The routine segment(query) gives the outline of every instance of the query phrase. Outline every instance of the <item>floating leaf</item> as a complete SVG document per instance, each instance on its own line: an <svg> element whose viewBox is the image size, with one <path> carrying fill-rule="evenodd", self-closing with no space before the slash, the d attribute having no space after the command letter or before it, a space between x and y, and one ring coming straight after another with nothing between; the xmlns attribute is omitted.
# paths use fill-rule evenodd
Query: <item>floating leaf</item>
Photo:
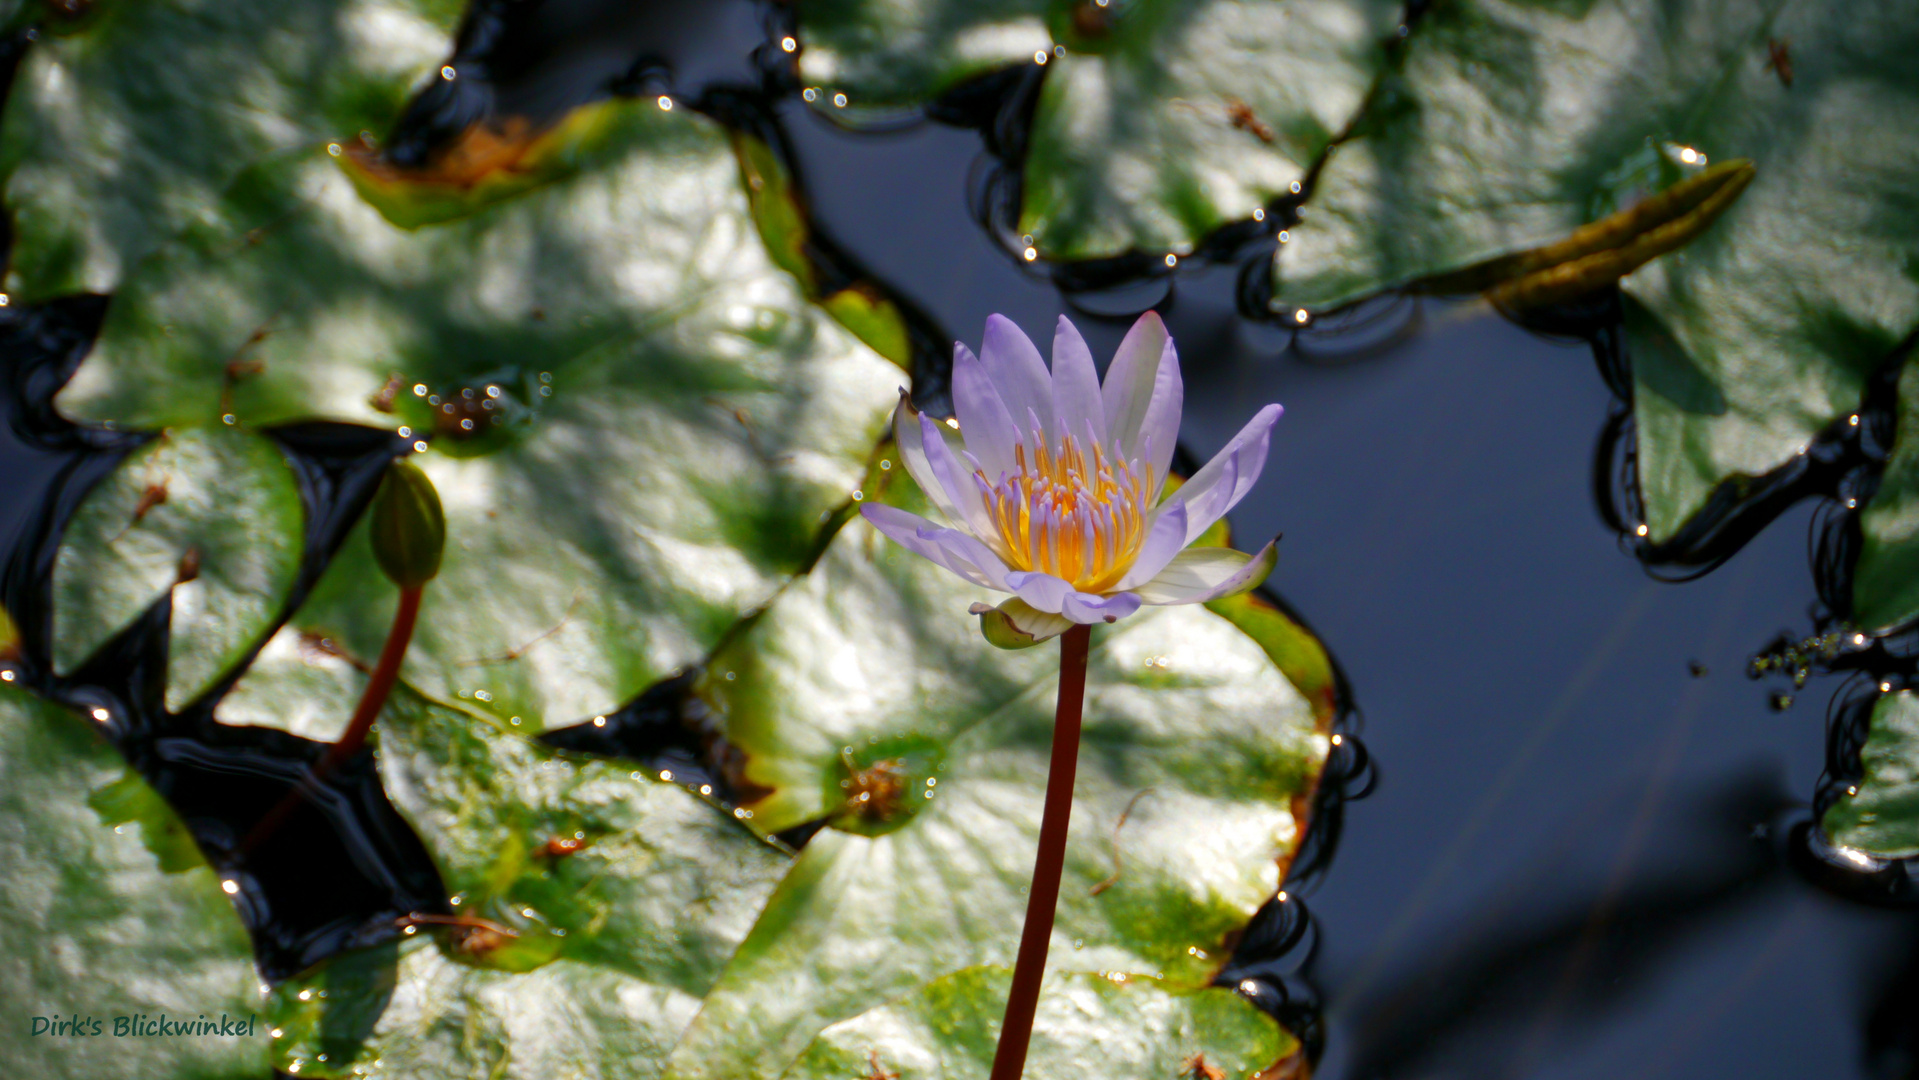
<svg viewBox="0 0 1919 1080"><path fill-rule="evenodd" d="M265 1003L246 929L182 822L83 719L10 688L0 688L0 997L16 1012L0 1035L0 1053L11 1075L79 1080L147 1080L158 1077L204 1080L253 1080L268 1071L267 1024L256 1023L251 1035L197 1036L131 1035L133 1019L246 1023ZM82 1034L33 1033L36 1017L52 1019L91 1021ZM122 1018L130 1027L116 1036L115 1023Z"/></svg>
<svg viewBox="0 0 1919 1080"><path fill-rule="evenodd" d="M1919 369L1909 365L1901 376L1898 388L1897 430L1892 449L1877 490L1859 518L1862 543L1853 571L1852 616L1857 625L1874 630L1887 630L1919 619Z"/></svg>
<svg viewBox="0 0 1919 1080"><path fill-rule="evenodd" d="M57 672L69 672L170 590L172 594L166 702L175 711L201 694L253 648L281 615L303 554L304 513L296 478L282 451L269 439L227 428L169 430L132 453L90 492L67 526L54 566L53 657Z"/></svg>
<svg viewBox="0 0 1919 1080"><path fill-rule="evenodd" d="M134 426L184 425L232 415L243 428L314 417L400 426L434 444L415 459L441 493L448 531L443 566L427 592L406 675L420 689L540 725L572 722L611 709L680 666L700 660L724 632L812 558L824 517L850 499L904 376L805 301L795 281L772 263L756 234L726 137L711 120L619 100L591 107L613 117L592 168L443 224L403 230L379 215L323 151L252 175L225 207L223 224L201 230L147 263L116 297L101 338L59 400L69 413ZM365 660L379 651L396 596L376 567L362 531L351 538L294 624Z"/></svg>
<svg viewBox="0 0 1919 1080"><path fill-rule="evenodd" d="M344 734L367 681L368 667L342 653L334 641L288 626L276 633L253 659L244 677L215 704L214 716L220 723L277 728L319 742L335 742Z"/></svg>
<svg viewBox="0 0 1919 1080"><path fill-rule="evenodd" d="M1131 250L1185 253L1219 225L1250 217L1271 200L1284 196L1356 113L1381 67L1402 5L1381 0L1114 0L1015 0L984 4L963 0L833 0L801 7L801 77L830 95L844 92L852 109L919 104L972 77L1013 64L1047 64L1025 163L1020 228L1049 259L1111 257Z"/></svg>
<svg viewBox="0 0 1919 1080"><path fill-rule="evenodd" d="M1052 973L1043 984L1025 1074L1037 1078L1093 1076L1171 1078L1208 1076L1207 1067L1232 1080L1250 1080L1298 1050L1297 1042L1237 993L1219 988L1170 993L1153 979L1084 973ZM785 1076L786 1080L834 1080L896 1073L901 1080L970 1080L989 1076L1012 973L1009 967L975 967L933 981L903 1000L826 1028Z"/></svg>
<svg viewBox="0 0 1919 1080"><path fill-rule="evenodd" d="M74 292L113 292L139 262L179 233L219 214L220 203L235 180L260 162L387 128L415 87L433 77L451 47L451 32L465 5L455 0L298 0L261 4L192 0L159 4L99 0L84 19L68 27L56 13L15 74L0 135L0 165L14 228L6 290L30 302Z"/></svg>
<svg viewBox="0 0 1919 1080"><path fill-rule="evenodd" d="M1827 811L1821 824L1833 843L1881 858L1904 858L1919 856L1919 694L1904 690L1883 695L1872 711L1869 736L1860 754L1864 772L1854 792L1843 797Z"/></svg>
<svg viewBox="0 0 1919 1080"><path fill-rule="evenodd" d="M1902 3L1721 4L1610 0L1570 5L1542 0L1464 0L1428 11L1352 137L1329 159L1276 264L1277 304L1315 310L1545 246L1719 162L1750 158L1757 171L1749 190L1682 250L1657 259L1625 278L1627 342L1634 369L1638 473L1652 542L1673 537L1722 483L1734 489L1800 453L1820 430L1858 407L1867 375L1919 322L1919 283L1911 253L1919 242L1919 130L1904 120L1919 106L1919 29Z"/></svg>
<svg viewBox="0 0 1919 1080"><path fill-rule="evenodd" d="M790 860L696 794L618 763L577 760L502 729L492 720L431 703L403 689L396 691L376 728L381 778L395 805L425 842L452 897L455 919L418 923L408 940L334 958L275 991L272 1021L284 1034L274 1048L281 1068L305 1076L348 1076L363 1068L396 1077L652 1077Z"/></svg>
<svg viewBox="0 0 1919 1080"><path fill-rule="evenodd" d="M1046 777L1058 659L1050 647L1006 653L983 642L966 608L982 594L897 546L857 518L842 530L818 565L714 655L700 686L727 741L744 759L735 779L754 827L767 832L823 821L703 1007L667 1070L675 1078L778 1076L821 1031L959 968L1011 961L1022 920ZM1305 828L1294 809L1307 807L1329 744L1330 698L1307 699L1248 635L1208 610L1157 608L1095 631L1074 814L1052 956L1055 968L1160 975L1171 989L1208 985L1255 909L1272 897ZM918 510L919 496L893 484L887 497Z"/></svg>

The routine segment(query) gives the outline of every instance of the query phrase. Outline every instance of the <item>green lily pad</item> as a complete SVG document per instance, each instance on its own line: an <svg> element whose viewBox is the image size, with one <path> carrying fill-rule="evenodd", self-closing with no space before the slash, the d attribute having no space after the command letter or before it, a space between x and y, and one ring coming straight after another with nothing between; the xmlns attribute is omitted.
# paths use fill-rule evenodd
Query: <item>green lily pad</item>
<svg viewBox="0 0 1919 1080"><path fill-rule="evenodd" d="M406 674L419 689L538 725L571 723L613 708L678 667L701 660L723 632L812 559L823 521L855 488L904 376L804 299L799 283L772 263L757 233L727 137L711 120L620 100L589 107L606 114L579 172L441 224L400 229L366 201L337 161L320 151L251 175L227 204L221 226L204 228L147 262L116 298L100 340L58 402L70 415L131 426L183 425L229 415L242 428L309 418L371 422L435 438L418 461L438 487L449 526L445 564L427 594ZM360 533L351 537L294 623L363 660L378 654L396 599Z"/></svg>
<svg viewBox="0 0 1919 1080"><path fill-rule="evenodd" d="M390 700L376 729L381 780L394 803L428 846L463 925L420 922L399 943L336 957L276 990L271 1010L279 1068L305 1076L350 1076L369 1069L393 1077L652 1077L791 860L695 793L615 762L578 760L512 733L490 719L435 704L401 688Z"/></svg>
<svg viewBox="0 0 1919 1080"><path fill-rule="evenodd" d="M370 674L365 664L345 655L331 640L287 626L270 638L249 665L246 675L215 704L214 718L222 724L276 728L319 742L334 742L343 736Z"/></svg>
<svg viewBox="0 0 1919 1080"><path fill-rule="evenodd" d="M1170 0L1017 0L1013 2L834 0L800 8L801 76L831 96L844 92L852 109L919 104L971 77L1016 63L1049 65L1031 131L1020 226L1044 257L1080 260L1137 251L1185 253L1219 225L1251 217L1272 199L1285 195L1355 115L1386 60L1386 46L1402 7L1386 0L1203 0L1195 3Z"/></svg>
<svg viewBox="0 0 1919 1080"><path fill-rule="evenodd" d="M16 1013L0 1036L0 1053L12 1075L83 1080L177 1077L183 1080L255 1080L269 1067L266 1023L258 1022L249 1035L163 1035L146 1022L246 1022L263 1010L264 989L254 968L248 932L182 822L84 719L11 688L0 688L0 997ZM81 1029L34 1032L38 1019L87 1022Z"/></svg>
<svg viewBox="0 0 1919 1080"><path fill-rule="evenodd" d="M1833 843L1881 858L1904 858L1919 856L1919 694L1904 690L1882 696L1871 714L1869 738L1861 753L1864 775L1853 793L1843 797L1828 810L1821 824Z"/></svg>
<svg viewBox="0 0 1919 1080"><path fill-rule="evenodd" d="M1209 1067L1234 1080L1249 1080L1298 1050L1298 1042L1240 995L1221 988L1171 993L1154 980L1117 974L1056 973L1043 984L1025 1073L1036 1078L1093 1076L1174 1077L1206 1076ZM899 1080L967 1080L989 1076L1011 976L1010 968L977 966L933 981L907 998L827 1028L785 1076L785 1080L833 1080L896 1073Z"/></svg>
<svg viewBox="0 0 1919 1080"><path fill-rule="evenodd" d="M227 4L201 0L156 4L105 0L72 26L50 17L15 75L0 133L0 171L14 227L6 290L29 302L75 292L111 293L149 255L182 231L219 215L221 201L234 181L257 163L322 146L329 140L385 131L415 88L438 73L465 5L457 0L296 0L267 4Z"/></svg>
<svg viewBox="0 0 1919 1080"><path fill-rule="evenodd" d="M1328 160L1276 264L1276 304L1318 310L1553 243L1714 162L1751 159L1757 178L1716 222L1676 253L1664 255L1625 278L1627 344L1634 365L1639 475L1651 541L1672 538L1722 483L1737 486L1793 458L1822 429L1859 406L1866 375L1919 323L1918 221L1911 194L1919 180L1919 133L1902 119L1919 106L1919 72L1910 63L1919 29L1900 3L1671 4L1648 0L1466 0L1429 11L1351 138Z"/></svg>
<svg viewBox="0 0 1919 1080"><path fill-rule="evenodd" d="M1919 368L1908 366L1900 378L1896 437L1877 491L1859 517L1862 545L1853 569L1852 616L1855 624L1878 632L1919 620Z"/></svg>
<svg viewBox="0 0 1919 1080"><path fill-rule="evenodd" d="M175 711L198 696L243 658L280 618L304 549L304 512L296 478L282 451L267 438L230 429L172 428L135 451L88 493L63 535L54 566L53 656L56 672L70 672L171 589L172 597L166 704Z"/></svg>
<svg viewBox="0 0 1919 1080"><path fill-rule="evenodd" d="M820 1031L963 967L1011 962L1023 915L1046 777L1058 659L1052 648L1008 653L986 645L966 608L983 594L854 520L841 531L817 566L717 652L699 685L725 738L744 758L734 784L753 797L740 808L762 832L824 819L715 988L667 1068L673 1078L780 1076ZM1253 913L1274 895L1306 826L1302 819L1327 751L1332 710L1289 682L1261 646L1226 619L1196 607L1148 609L1094 635L1074 816L1052 954L1054 969L1148 974L1179 990L1207 986ZM869 492L915 509L922 498L905 483L868 483Z"/></svg>

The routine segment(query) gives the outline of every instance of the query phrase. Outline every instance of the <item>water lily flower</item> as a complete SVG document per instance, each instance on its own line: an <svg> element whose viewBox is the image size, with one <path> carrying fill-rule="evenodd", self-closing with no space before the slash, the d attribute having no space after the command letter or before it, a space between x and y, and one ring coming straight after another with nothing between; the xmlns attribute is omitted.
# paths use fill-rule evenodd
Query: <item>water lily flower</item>
<svg viewBox="0 0 1919 1080"><path fill-rule="evenodd" d="M956 342L952 384L960 445L947 427L916 411L903 393L893 426L903 464L947 522L943 524L876 502L861 507L866 520L896 542L977 586L1014 595L996 608L974 604L987 638L1001 647L1024 647L1058 635L1074 625L1113 622L1144 606L1198 603L1242 592L1262 582L1277 560L1273 542L1251 555L1225 548L1187 547L1250 491L1262 471L1280 405L1267 404L1212 460L1168 496L1165 491L1182 415L1183 387L1173 343L1157 313L1148 312L1127 332L1101 384L1087 343L1065 317L1059 319L1050 371L1032 343L1008 318L990 316L979 356Z"/></svg>

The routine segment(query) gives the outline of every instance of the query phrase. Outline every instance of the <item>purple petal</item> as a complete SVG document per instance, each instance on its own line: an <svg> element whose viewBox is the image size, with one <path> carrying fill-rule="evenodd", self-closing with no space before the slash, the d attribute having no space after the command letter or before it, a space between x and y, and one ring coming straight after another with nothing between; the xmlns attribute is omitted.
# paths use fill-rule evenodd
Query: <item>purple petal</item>
<svg viewBox="0 0 1919 1080"><path fill-rule="evenodd" d="M1159 509L1132 566L1115 587L1123 590L1130 589L1155 577L1188 544L1187 509L1183 504L1169 503Z"/></svg>
<svg viewBox="0 0 1919 1080"><path fill-rule="evenodd" d="M1154 387L1145 411L1136 443L1125 451L1129 457L1138 456L1148 468L1155 486L1148 498L1156 498L1163 487L1179 436L1183 405L1183 382L1174 343L1168 338L1159 363Z"/></svg>
<svg viewBox="0 0 1919 1080"><path fill-rule="evenodd" d="M956 343L952 386L955 411L967 449L974 455L990 481L997 481L1001 475L1016 470L1011 448L1020 439L1009 411L993 385L979 359L962 344Z"/></svg>
<svg viewBox="0 0 1919 1080"><path fill-rule="evenodd" d="M1051 613L1059 613L1066 597L1074 592L1071 585L1056 576L1037 571L1011 572L1005 576L1005 586L1013 591L1023 600L1037 609Z"/></svg>
<svg viewBox="0 0 1919 1080"><path fill-rule="evenodd" d="M1162 361L1170 344L1167 332L1157 313L1149 311L1140 316L1121 342L1107 371L1102 393L1105 430L1108 438L1127 459L1137 456L1142 427L1161 380ZM1177 369L1172 372L1173 384L1178 385Z"/></svg>
<svg viewBox="0 0 1919 1080"><path fill-rule="evenodd" d="M963 526L976 534L992 528L980 490L974 481L974 474L962 464L946 441L943 429L929 417L922 414L918 417L921 436L921 450L930 469L944 491L948 505L942 503L941 510L952 524Z"/></svg>
<svg viewBox="0 0 1919 1080"><path fill-rule="evenodd" d="M1270 542L1252 556L1228 548L1202 548L1183 551L1155 578L1139 587L1136 591L1143 603L1157 605L1199 603L1242 592L1254 587L1264 580L1276 563L1276 543Z"/></svg>
<svg viewBox="0 0 1919 1080"><path fill-rule="evenodd" d="M1091 624L1116 621L1134 613L1141 604L1141 597L1129 592L1122 592L1106 596L1074 592L1064 598L1061 614L1066 618L1076 623Z"/></svg>
<svg viewBox="0 0 1919 1080"><path fill-rule="evenodd" d="M1161 506L1162 513L1173 504L1184 504L1187 516L1187 543L1206 530L1249 492L1262 472L1269 450L1271 428L1283 411L1278 404L1270 404L1265 407L1211 460Z"/></svg>
<svg viewBox="0 0 1919 1080"><path fill-rule="evenodd" d="M1005 590L1003 563L998 568L1002 573L995 575L989 572L992 568L976 565L961 543L954 543L954 537L965 537L956 530L940 528L917 515L883 504L869 503L860 507L863 518L881 532L908 550L927 559L976 585Z"/></svg>
<svg viewBox="0 0 1919 1080"><path fill-rule="evenodd" d="M1080 332L1062 315L1058 321L1052 356L1052 384L1055 412L1055 434L1059 436L1071 435L1077 439L1091 437L1096 445L1105 444L1105 414L1098 374L1090 352ZM1084 450L1090 455L1092 447L1087 445Z"/></svg>
<svg viewBox="0 0 1919 1080"><path fill-rule="evenodd" d="M1031 412L1044 423L1054 415L1052 377L1036 348L1017 326L1003 316L995 314L987 319L980 359L986 373L1011 417L1024 418Z"/></svg>
<svg viewBox="0 0 1919 1080"><path fill-rule="evenodd" d="M938 469L934 467L927 450L928 440L941 444L937 430L928 433L925 426L931 422L912 406L906 393L903 389L894 416L894 437L906 470L943 516L955 523L965 520ZM973 502L979 502L978 495L974 493Z"/></svg>

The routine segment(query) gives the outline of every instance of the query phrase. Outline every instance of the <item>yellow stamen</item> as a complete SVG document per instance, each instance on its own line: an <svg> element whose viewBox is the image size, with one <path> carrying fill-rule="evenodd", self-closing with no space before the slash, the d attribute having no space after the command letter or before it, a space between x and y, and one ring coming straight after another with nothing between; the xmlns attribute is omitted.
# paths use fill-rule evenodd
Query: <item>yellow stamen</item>
<svg viewBox="0 0 1919 1080"><path fill-rule="evenodd" d="M1133 565L1145 538L1147 500L1156 489L1149 466L1139 474L1125 461L1108 462L1102 446L1092 444L1090 459L1072 436L1065 437L1056 449L1037 439L1030 462L1025 444L1015 444L1013 456L1018 469L994 483L982 473L976 474L986 490L986 508L997 535L985 539L1014 570L1050 573L1072 584L1078 591L1096 593L1112 589Z"/></svg>

